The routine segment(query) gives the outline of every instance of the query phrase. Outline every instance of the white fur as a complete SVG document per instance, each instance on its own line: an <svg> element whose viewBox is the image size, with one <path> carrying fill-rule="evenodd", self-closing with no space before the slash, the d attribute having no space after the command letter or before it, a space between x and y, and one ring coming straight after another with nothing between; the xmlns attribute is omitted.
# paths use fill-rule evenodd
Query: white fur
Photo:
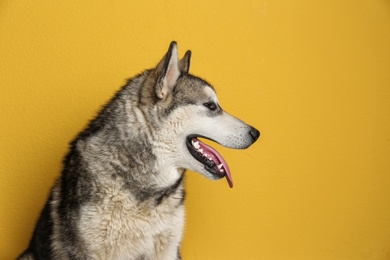
<svg viewBox="0 0 390 260"><path fill-rule="evenodd" d="M91 204L82 207L82 217L79 223L80 232L86 241L93 241L93 244L87 245L91 254L91 259L136 259L143 255L148 259L175 259L177 255L177 247L179 246L182 236L182 230L184 223L184 209L183 205L172 212L171 209L177 203L177 199L173 197L168 198L163 207L156 207L149 201L139 204L130 192L118 186L116 181L107 184L105 192L106 198L103 203ZM150 208L154 208L151 212Z"/></svg>
<svg viewBox="0 0 390 260"><path fill-rule="evenodd" d="M198 172L210 179L216 178L204 168L204 165L192 157L188 151L184 141L188 135L195 134L205 136L226 147L237 149L242 149L246 148L254 142L249 134L250 127L241 120L229 114L224 111L219 115L211 117L207 116L208 108L202 105L188 105L174 111L167 122L168 126L164 127L160 134L164 138L170 138L166 141L173 140L169 152L162 155L165 159L167 155L171 155L167 159L168 162L178 168L183 168ZM212 100L218 104L218 99L213 89L208 86L204 86L204 91L207 96L207 100ZM176 140L184 140L179 142Z"/></svg>

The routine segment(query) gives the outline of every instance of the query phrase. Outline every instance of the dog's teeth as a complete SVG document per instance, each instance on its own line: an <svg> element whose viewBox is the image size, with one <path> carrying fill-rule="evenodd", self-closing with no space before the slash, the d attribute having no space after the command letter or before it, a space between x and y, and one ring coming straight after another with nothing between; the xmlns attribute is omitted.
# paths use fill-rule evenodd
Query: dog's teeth
<svg viewBox="0 0 390 260"><path fill-rule="evenodd" d="M221 164L217 166L220 170L222 170L223 164Z"/></svg>
<svg viewBox="0 0 390 260"><path fill-rule="evenodd" d="M192 143L195 149L199 149L200 147L199 141L194 142L193 140Z"/></svg>
<svg viewBox="0 0 390 260"><path fill-rule="evenodd" d="M203 149L198 149L199 152L203 154Z"/></svg>

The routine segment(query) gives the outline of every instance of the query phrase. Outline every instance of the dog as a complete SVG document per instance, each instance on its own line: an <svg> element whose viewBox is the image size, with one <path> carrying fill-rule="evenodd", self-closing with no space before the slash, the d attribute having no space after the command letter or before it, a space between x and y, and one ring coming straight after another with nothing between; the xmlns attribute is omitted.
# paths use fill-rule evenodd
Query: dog
<svg viewBox="0 0 390 260"><path fill-rule="evenodd" d="M70 144L70 150L64 159L62 173L52 189L47 202L36 225L28 249L17 259L154 259L181 259L180 246L182 238L184 221L184 201L185 197L184 176L186 169L199 173L209 179L216 180L225 177L230 187L234 187L228 164L216 150L202 142L202 138L208 139L226 147L237 149L245 149L254 143L261 135L258 130L225 112L220 106L214 88L204 80L189 73L191 51L187 51L182 59L178 59L177 43L172 41L166 54L154 69L146 70L128 81L101 110L82 132Z"/></svg>

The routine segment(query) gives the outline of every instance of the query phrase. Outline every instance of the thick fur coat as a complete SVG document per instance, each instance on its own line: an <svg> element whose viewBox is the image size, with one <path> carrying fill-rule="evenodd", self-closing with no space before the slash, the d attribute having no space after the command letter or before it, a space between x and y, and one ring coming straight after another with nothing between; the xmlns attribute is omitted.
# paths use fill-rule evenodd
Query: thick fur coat
<svg viewBox="0 0 390 260"><path fill-rule="evenodd" d="M19 259L180 259L180 245L184 223L184 174L186 169L198 172L211 179L219 179L225 176L232 187L231 176L227 164L217 152L200 141L197 137L204 137L228 147L239 149L246 148L256 141L260 134L257 130L223 111L218 102L214 89L205 81L188 73L190 64L191 52L187 51L183 59L179 60L176 43L172 42L167 53L154 69L147 70L133 78L105 105L97 116L89 124L71 143L69 152L64 160L62 174L53 187L47 202L38 221L29 246Z"/></svg>

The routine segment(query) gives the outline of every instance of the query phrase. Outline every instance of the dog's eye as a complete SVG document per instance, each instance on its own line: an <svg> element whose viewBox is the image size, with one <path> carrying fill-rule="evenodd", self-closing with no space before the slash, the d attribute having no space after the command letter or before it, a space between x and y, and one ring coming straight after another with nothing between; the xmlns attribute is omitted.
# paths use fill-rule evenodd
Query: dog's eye
<svg viewBox="0 0 390 260"><path fill-rule="evenodd" d="M203 104L203 105L207 107L209 109L213 111L215 111L217 108L216 102L215 104L213 101L210 101Z"/></svg>

